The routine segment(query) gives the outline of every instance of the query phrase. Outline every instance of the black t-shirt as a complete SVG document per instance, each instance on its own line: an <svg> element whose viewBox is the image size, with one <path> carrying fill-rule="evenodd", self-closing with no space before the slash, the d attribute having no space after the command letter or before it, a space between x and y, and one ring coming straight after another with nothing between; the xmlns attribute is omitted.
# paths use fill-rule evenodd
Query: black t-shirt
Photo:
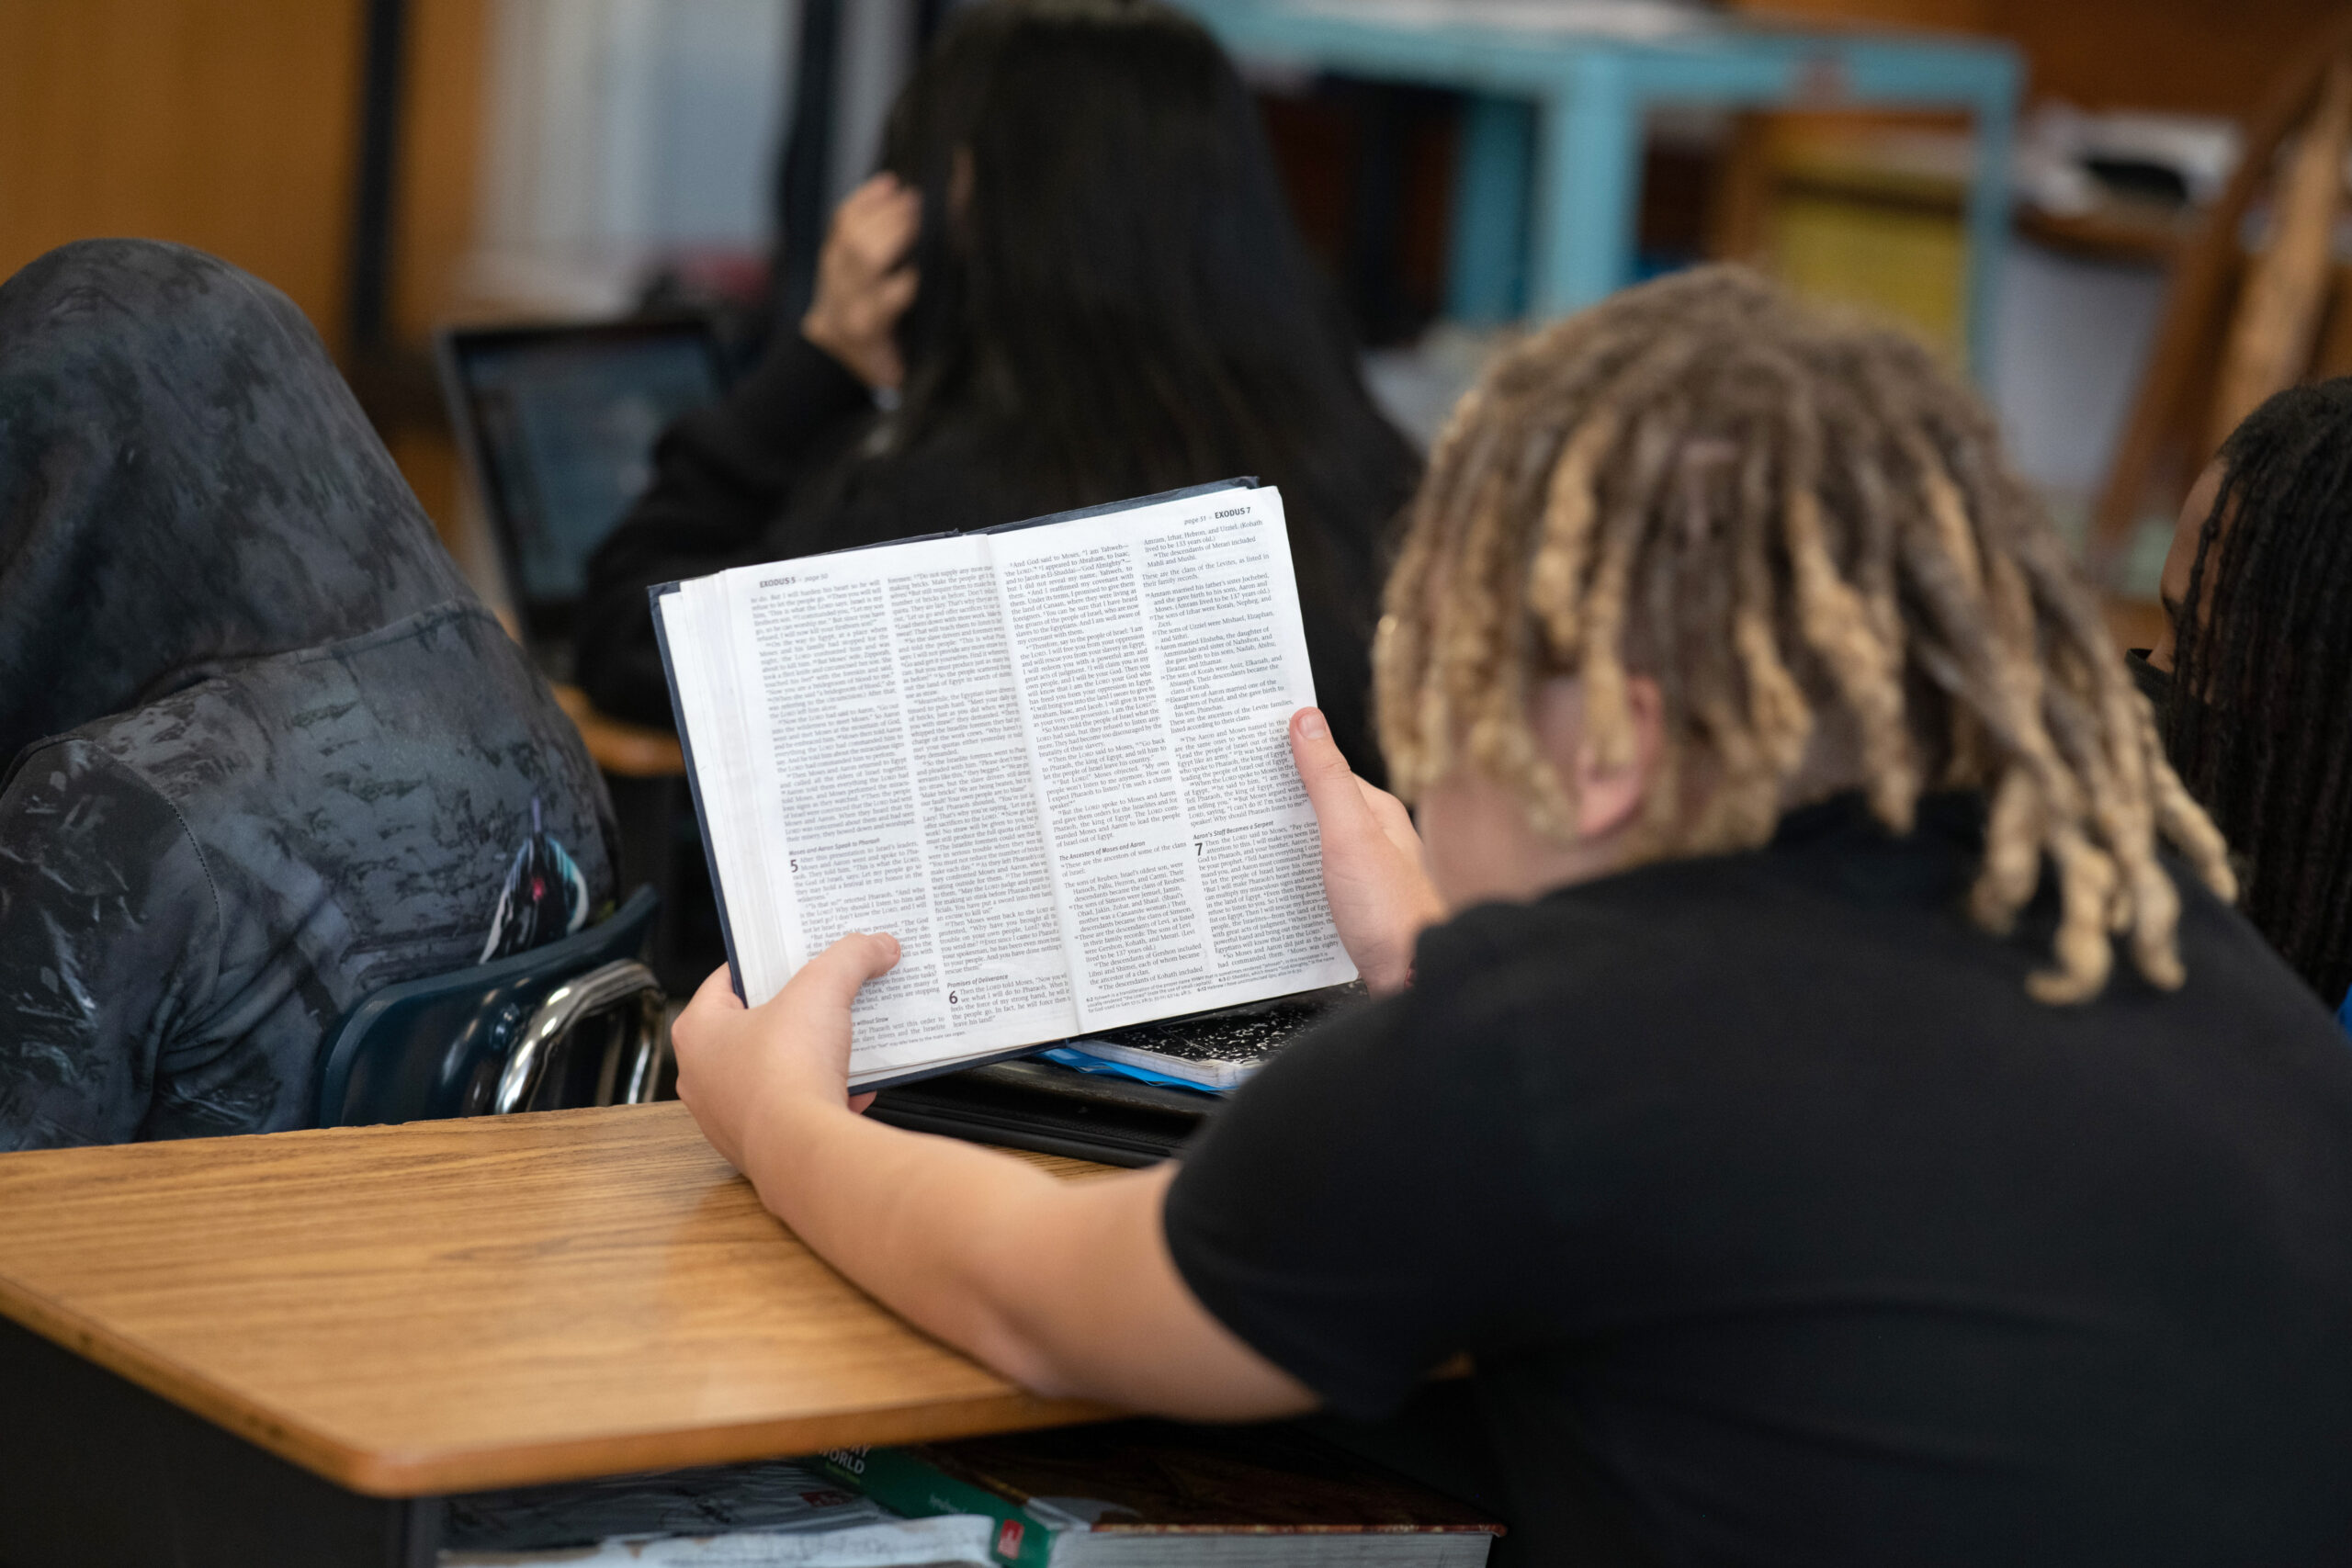
<svg viewBox="0 0 2352 1568"><path fill-rule="evenodd" d="M1345 1414L1385 1414L1449 1357L1469 1352L1528 1562L1918 1564L2352 1563L2352 1053L2326 1013L2242 919L2185 886L2183 990L2157 993L2122 958L2104 997L2080 1008L2036 1004L2022 983L2047 951L2047 909L2004 942L1971 927L1961 906L1982 845L1975 801L1930 800L1913 836L1889 839L1850 800L1793 815L1765 851L1650 866L1516 906L1476 908L1422 939L1414 988L1304 1038L1246 1089L1188 1156L1168 1201L1166 1229L1181 1274L1214 1315Z"/></svg>

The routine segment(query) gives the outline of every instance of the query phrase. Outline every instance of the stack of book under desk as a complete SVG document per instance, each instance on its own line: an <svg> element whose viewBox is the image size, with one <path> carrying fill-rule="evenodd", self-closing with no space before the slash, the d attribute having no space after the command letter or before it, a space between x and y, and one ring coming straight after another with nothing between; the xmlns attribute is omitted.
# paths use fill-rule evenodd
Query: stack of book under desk
<svg viewBox="0 0 2352 1568"><path fill-rule="evenodd" d="M1203 1428L1153 1420L910 1447L842 1450L805 1459L453 1498L442 1568L485 1568L491 1564L785 1564L818 1568L955 1563L1012 1568L1244 1568L1348 1564L1469 1568L1484 1562L1501 1527L1476 1509L1369 1464L1293 1427Z"/></svg>

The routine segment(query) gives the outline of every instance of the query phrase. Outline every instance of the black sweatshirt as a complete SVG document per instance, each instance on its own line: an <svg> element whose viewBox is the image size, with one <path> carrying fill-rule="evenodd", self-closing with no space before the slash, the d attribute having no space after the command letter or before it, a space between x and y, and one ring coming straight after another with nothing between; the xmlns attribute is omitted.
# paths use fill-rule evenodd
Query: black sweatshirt
<svg viewBox="0 0 2352 1568"><path fill-rule="evenodd" d="M872 427L876 412L864 385L796 333L716 405L685 415L662 434L656 448L654 481L590 561L588 589L581 607L575 668L579 682L598 708L616 717L667 728L674 721L644 591L654 584L707 574L780 555L806 553L769 536L803 477L832 466Z"/></svg>
<svg viewBox="0 0 2352 1568"><path fill-rule="evenodd" d="M577 635L576 678L597 707L617 717L667 728L673 720L645 592L649 586L750 564L932 533L989 526L1058 507L1044 502L1007 514L983 457L949 440L861 464L855 459L882 434L881 418L865 387L796 332L719 403L684 417L664 434L656 448L654 483L592 559ZM1384 776L1370 725L1368 635L1375 613L1368 595L1315 579L1313 562L1298 550L1302 611L1317 696L1340 748L1359 773L1376 782ZM1386 514L1346 520L1368 560ZM1409 467L1396 464L1400 446L1365 458L1396 468L1392 503L1401 503L1411 484ZM1070 505L1127 499L1102 494ZM1203 482L1234 476L1207 472L1193 478Z"/></svg>

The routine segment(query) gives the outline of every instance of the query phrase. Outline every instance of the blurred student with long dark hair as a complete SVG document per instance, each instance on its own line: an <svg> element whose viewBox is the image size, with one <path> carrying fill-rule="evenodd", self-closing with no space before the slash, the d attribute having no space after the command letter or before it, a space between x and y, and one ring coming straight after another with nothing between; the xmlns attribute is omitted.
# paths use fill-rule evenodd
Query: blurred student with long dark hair
<svg viewBox="0 0 2352 1568"><path fill-rule="evenodd" d="M1378 777L1367 712L1368 651L1379 586L1374 543L1417 479L1418 459L1370 401L1343 320L1295 238L1250 96L1216 44L1198 25L1160 5L1111 0L987 0L956 15L892 111L879 174L842 203L827 241L812 308L724 403L684 419L662 438L653 487L595 557L579 637L579 680L603 710L666 726L671 712L643 590L650 584L762 560L1000 523L1247 473L1283 487L1318 698L1354 767Z"/></svg>
<svg viewBox="0 0 2352 1568"><path fill-rule="evenodd" d="M2352 377L2287 389L2267 400L2235 430L2186 501L2164 571L2162 594L2170 622L2158 645L2133 667L2157 710L2173 765L2229 840L2244 886L2241 908L2324 1001L2352 1019Z"/></svg>

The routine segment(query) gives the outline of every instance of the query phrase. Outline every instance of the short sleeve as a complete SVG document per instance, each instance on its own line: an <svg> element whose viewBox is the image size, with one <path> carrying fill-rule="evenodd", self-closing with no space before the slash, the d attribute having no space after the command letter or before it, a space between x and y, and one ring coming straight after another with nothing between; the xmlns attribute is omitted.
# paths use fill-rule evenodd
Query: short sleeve
<svg viewBox="0 0 2352 1568"><path fill-rule="evenodd" d="M1542 1222L1522 1129L1514 1124L1510 1061L1501 1042L1465 1032L1447 996L1418 991L1340 1016L1297 1041L1238 1094L1186 1156L1166 1202L1165 1231L1178 1270L1199 1301L1230 1330L1342 1413L1369 1418L1394 1409L1427 1374L1454 1356L1507 1340L1526 1303L1525 1261Z"/></svg>
<svg viewBox="0 0 2352 1568"><path fill-rule="evenodd" d="M176 1020L190 1010L220 920L201 857L171 805L137 775L86 741L67 739L26 754L0 794L0 1150L125 1141L138 1135L153 1101L159 1056Z"/></svg>

